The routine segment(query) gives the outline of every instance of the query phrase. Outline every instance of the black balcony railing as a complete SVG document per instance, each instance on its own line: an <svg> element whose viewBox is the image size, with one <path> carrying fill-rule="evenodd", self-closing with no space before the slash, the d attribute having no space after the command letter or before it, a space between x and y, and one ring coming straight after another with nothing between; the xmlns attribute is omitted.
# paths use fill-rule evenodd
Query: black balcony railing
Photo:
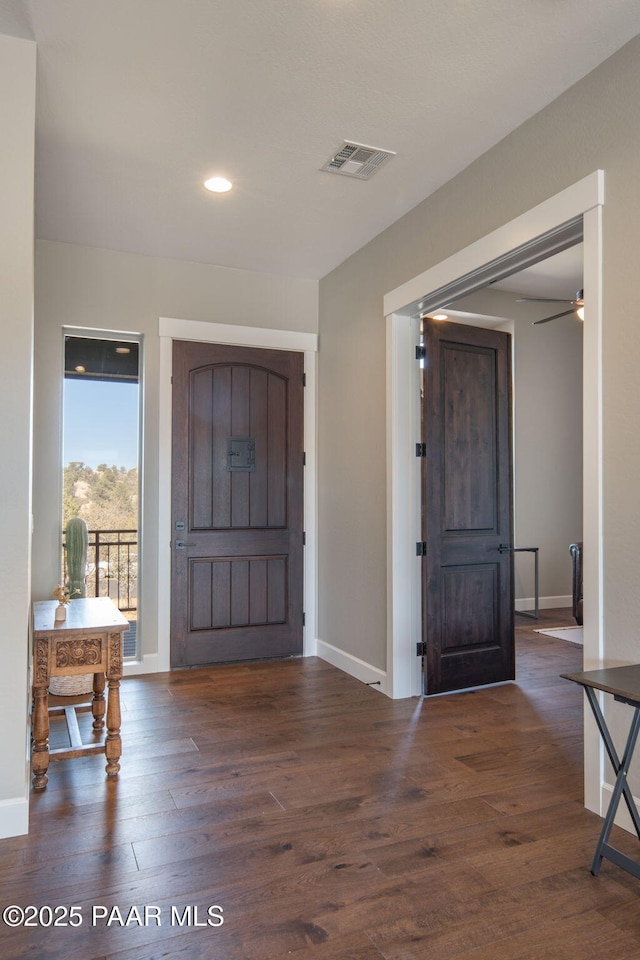
<svg viewBox="0 0 640 960"><path fill-rule="evenodd" d="M138 547L137 530L89 530L86 582L86 596L109 596L122 612L137 611ZM66 568L66 552L65 554L65 572Z"/></svg>

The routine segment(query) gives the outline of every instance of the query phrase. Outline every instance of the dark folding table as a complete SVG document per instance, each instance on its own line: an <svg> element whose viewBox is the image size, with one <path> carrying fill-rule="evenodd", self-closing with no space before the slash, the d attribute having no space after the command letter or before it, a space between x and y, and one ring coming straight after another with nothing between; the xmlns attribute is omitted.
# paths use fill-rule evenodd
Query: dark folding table
<svg viewBox="0 0 640 960"><path fill-rule="evenodd" d="M560 676L583 686L594 715L601 736L616 775L615 784L591 867L593 876L599 873L603 858L606 858L640 879L640 863L627 856L609 844L609 837L621 797L624 798L637 835L640 840L640 817L627 780L627 776L640 729L640 663L627 666L607 668ZM624 753L620 761L595 693L599 690L612 695L616 701L627 704L634 708Z"/></svg>

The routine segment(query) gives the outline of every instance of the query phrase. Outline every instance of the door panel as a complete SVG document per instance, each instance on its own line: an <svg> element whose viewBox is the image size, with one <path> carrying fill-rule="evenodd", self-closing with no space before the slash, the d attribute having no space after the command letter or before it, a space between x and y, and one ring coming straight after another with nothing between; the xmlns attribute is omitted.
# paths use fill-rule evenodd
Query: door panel
<svg viewBox="0 0 640 960"><path fill-rule="evenodd" d="M449 533L495 529L496 523L494 490L496 486L495 385L493 352L468 349L465 345L441 344L440 356L442 365L441 382L443 415L444 473L447 480L444 486L445 519L444 527Z"/></svg>
<svg viewBox="0 0 640 960"><path fill-rule="evenodd" d="M288 567L287 556L273 556L265 558L235 559L191 559L190 579L192 584L191 609L191 629L196 630L208 630L252 625L256 626L286 622Z"/></svg>
<svg viewBox="0 0 640 960"><path fill-rule="evenodd" d="M173 396L172 563L172 664L178 666L293 655L302 653L303 473L303 356L297 353L192 343L174 343Z"/></svg>
<svg viewBox="0 0 640 960"><path fill-rule="evenodd" d="M426 646L425 691L432 694L514 678L512 532L510 337L503 333L425 319L424 324L425 359L423 413L423 438L426 454L423 464L423 515L426 555L423 562L424 638Z"/></svg>

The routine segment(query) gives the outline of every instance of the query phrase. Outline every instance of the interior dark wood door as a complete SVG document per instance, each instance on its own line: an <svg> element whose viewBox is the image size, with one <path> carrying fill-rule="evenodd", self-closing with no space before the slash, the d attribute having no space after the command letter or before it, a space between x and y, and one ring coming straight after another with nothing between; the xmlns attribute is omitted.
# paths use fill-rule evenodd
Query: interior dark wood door
<svg viewBox="0 0 640 960"><path fill-rule="evenodd" d="M423 437L426 455L423 462L423 515L426 555L423 562L424 640L426 645L425 692L430 695L515 678L513 600L511 386L510 336L505 333L426 319L424 323L425 360L423 406Z"/></svg>
<svg viewBox="0 0 640 960"><path fill-rule="evenodd" d="M303 541L303 355L299 353L175 341L173 357L172 575L171 620L172 665L181 666L300 655L302 651Z"/></svg>

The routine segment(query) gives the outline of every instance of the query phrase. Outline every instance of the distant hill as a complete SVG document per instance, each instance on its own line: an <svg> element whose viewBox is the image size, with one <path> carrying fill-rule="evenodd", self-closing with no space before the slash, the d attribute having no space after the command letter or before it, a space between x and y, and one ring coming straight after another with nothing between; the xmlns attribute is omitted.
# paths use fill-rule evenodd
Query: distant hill
<svg viewBox="0 0 640 960"><path fill-rule="evenodd" d="M80 516L85 520L90 530L138 529L138 470L100 464L95 470L81 462L71 462L64 469L63 516L64 527L72 517Z"/></svg>

